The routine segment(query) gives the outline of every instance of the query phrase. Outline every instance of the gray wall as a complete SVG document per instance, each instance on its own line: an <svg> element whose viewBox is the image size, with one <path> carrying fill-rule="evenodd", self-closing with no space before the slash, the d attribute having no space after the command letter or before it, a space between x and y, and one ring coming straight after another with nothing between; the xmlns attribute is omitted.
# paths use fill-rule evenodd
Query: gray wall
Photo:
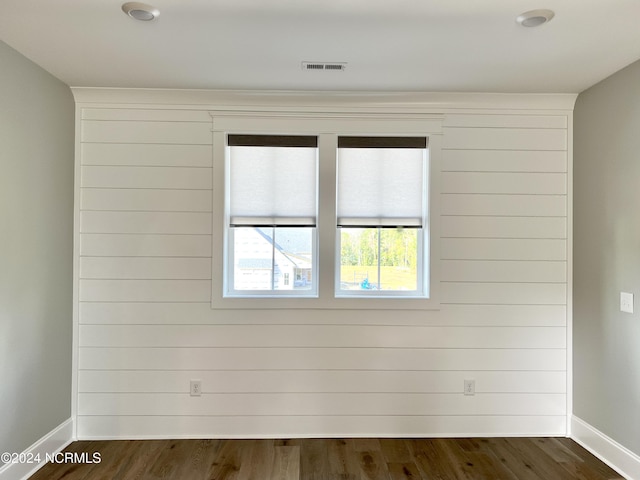
<svg viewBox="0 0 640 480"><path fill-rule="evenodd" d="M574 414L634 452L640 455L640 328L640 62L636 62L579 95L574 114L574 383ZM621 290L635 294L635 314L619 312L619 296Z"/></svg>
<svg viewBox="0 0 640 480"><path fill-rule="evenodd" d="M74 116L74 102L69 88L45 71L0 41L0 452L21 452L71 416L72 288Z"/></svg>

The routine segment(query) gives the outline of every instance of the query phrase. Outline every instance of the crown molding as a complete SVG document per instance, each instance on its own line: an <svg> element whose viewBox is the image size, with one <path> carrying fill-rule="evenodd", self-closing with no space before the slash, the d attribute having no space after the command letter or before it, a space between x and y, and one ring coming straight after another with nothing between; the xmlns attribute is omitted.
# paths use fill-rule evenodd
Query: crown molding
<svg viewBox="0 0 640 480"><path fill-rule="evenodd" d="M362 112L391 111L407 113L430 113L466 110L501 110L508 111L531 110L572 112L578 94L476 93L425 92L345 92L289 91L209 90L150 89L71 87L76 104L136 106L153 107L204 109L214 110L219 108L241 110L285 109L292 111L315 111L319 112L340 111Z"/></svg>

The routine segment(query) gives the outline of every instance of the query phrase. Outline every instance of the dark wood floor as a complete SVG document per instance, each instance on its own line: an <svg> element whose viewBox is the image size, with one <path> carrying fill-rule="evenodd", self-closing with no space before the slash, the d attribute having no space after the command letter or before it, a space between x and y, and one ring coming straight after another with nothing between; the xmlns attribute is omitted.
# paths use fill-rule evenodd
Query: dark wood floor
<svg viewBox="0 0 640 480"><path fill-rule="evenodd" d="M65 451L78 454L70 463L48 464L32 476L31 480L97 480L136 479L293 480L430 479L453 480L462 479L557 480L568 479L601 480L623 478L570 439L562 438L475 438L471 439L304 439L282 440L162 440L140 441L82 441L71 444ZM98 452L101 463L86 463L88 459L95 459Z"/></svg>

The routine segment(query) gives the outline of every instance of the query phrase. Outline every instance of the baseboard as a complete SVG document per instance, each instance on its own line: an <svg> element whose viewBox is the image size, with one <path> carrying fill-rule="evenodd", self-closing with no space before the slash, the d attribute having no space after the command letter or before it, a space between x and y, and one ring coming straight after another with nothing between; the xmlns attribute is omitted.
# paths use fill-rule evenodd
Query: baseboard
<svg viewBox="0 0 640 480"><path fill-rule="evenodd" d="M41 438L20 455L31 462L17 463L6 463L0 470L0 480L24 480L28 478L46 463L46 457L58 453L73 441L73 420L70 418ZM40 463L32 463L35 458L40 458Z"/></svg>
<svg viewBox="0 0 640 480"><path fill-rule="evenodd" d="M571 423L571 438L619 473L629 480L640 480L640 457L604 434L592 426L576 416L572 416Z"/></svg>

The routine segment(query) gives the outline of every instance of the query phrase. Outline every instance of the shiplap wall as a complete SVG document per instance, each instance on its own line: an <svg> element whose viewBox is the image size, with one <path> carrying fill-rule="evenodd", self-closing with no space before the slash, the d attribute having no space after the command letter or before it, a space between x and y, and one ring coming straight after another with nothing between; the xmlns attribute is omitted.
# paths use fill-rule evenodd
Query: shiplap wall
<svg viewBox="0 0 640 480"><path fill-rule="evenodd" d="M565 435L567 407L567 276L569 113L445 113L441 181L441 309L436 311L244 310L212 310L210 302L211 274L211 229L212 184L211 120L205 107L171 108L79 104L79 209L77 379L77 434L79 438L346 436L533 435ZM189 379L201 379L203 396L189 396ZM463 396L463 379L475 379L476 396Z"/></svg>

